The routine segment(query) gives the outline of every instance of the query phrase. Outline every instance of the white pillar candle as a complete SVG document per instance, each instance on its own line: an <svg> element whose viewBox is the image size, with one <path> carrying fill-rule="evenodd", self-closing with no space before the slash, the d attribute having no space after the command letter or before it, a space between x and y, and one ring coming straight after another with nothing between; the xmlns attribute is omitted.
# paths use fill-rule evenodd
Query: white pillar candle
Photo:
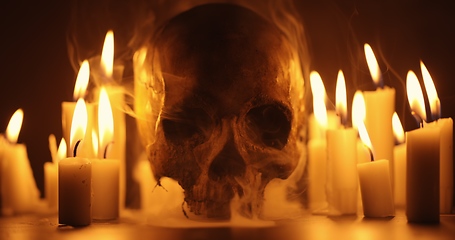
<svg viewBox="0 0 455 240"><path fill-rule="evenodd" d="M402 143L404 144L395 145L394 150L394 193L395 205L398 207L404 207L406 202L406 144Z"/></svg>
<svg viewBox="0 0 455 240"><path fill-rule="evenodd" d="M44 165L44 179L45 185L44 183L45 193L45 198L47 202L49 209L54 210L58 209L58 164L56 163L50 162L46 162Z"/></svg>
<svg viewBox="0 0 455 240"><path fill-rule="evenodd" d="M356 157L357 151L357 130L350 128L346 129L328 130L327 133L327 199L329 207L328 212L329 215L355 214L357 209L357 200L358 184L356 168L357 161Z"/></svg>
<svg viewBox="0 0 455 240"><path fill-rule="evenodd" d="M397 113L395 112L392 118L392 124L395 141L397 144L394 148L394 163L393 172L394 178L393 176L394 181L393 185L395 205L399 207L405 207L406 191L406 145L404 144L405 140L405 134L400 120Z"/></svg>
<svg viewBox="0 0 455 240"><path fill-rule="evenodd" d="M87 111L84 100L81 98L77 101L73 116L71 130L71 139L70 144L72 151L72 155L74 157L62 159L58 164L59 173L58 174L58 192L59 200L58 204L59 214L59 223L75 226L80 226L89 225L91 222L91 207L92 165L89 159L80 157L76 157L79 152L78 146L84 146L84 136L86 135L87 117Z"/></svg>
<svg viewBox="0 0 455 240"><path fill-rule="evenodd" d="M111 154L116 147L116 142L113 142L113 133L114 123L112 110L108 96L105 88L104 87L100 90L98 116L99 142L99 159L92 159L93 171L92 177L93 197L93 207L92 209L93 219L102 220L111 220L119 217L119 182L119 169L120 165L118 159L110 159Z"/></svg>
<svg viewBox="0 0 455 240"><path fill-rule="evenodd" d="M62 159L66 158L67 150L66 141L62 138L57 149L55 137L52 133L49 137L49 145L52 158L52 162L46 162L44 165L44 178L45 198L47 202L48 206L50 210L58 210L58 162Z"/></svg>
<svg viewBox="0 0 455 240"><path fill-rule="evenodd" d="M440 155L440 213L444 213L447 214L452 212L453 202L453 179L454 181L453 172L453 122L452 118L442 118L430 123L425 126L425 128L434 128L439 129Z"/></svg>
<svg viewBox="0 0 455 240"><path fill-rule="evenodd" d="M32 208L39 202L40 193L36 185L29 159L28 158L25 144L16 144L22 123L23 117L23 111L20 109L15 112L8 125L6 132L6 138L3 142L2 157L2 166L0 176L2 178L1 182L2 210L3 214L14 214L30 212L34 209Z"/></svg>
<svg viewBox="0 0 455 240"><path fill-rule="evenodd" d="M92 159L92 183L93 195L92 218L99 220L108 220L117 219L119 216L119 161L116 159Z"/></svg>
<svg viewBox="0 0 455 240"><path fill-rule="evenodd" d="M88 158L72 157L61 160L58 165L59 173L59 181L58 185L59 189L59 200L58 207L59 211L58 214L59 224L64 224L74 226L80 226L89 225L91 222L91 200L92 164Z"/></svg>
<svg viewBox="0 0 455 240"><path fill-rule="evenodd" d="M313 139L308 142L308 174L309 182L308 191L309 203L309 207L312 213L318 214L327 212L327 199L326 195L327 167L327 156L326 139Z"/></svg>
<svg viewBox="0 0 455 240"><path fill-rule="evenodd" d="M362 198L363 209L365 217L386 217L395 216L394 203L390 178L389 164L389 160L376 160L374 161L365 163L361 163L357 165Z"/></svg>
<svg viewBox="0 0 455 240"><path fill-rule="evenodd" d="M406 183L406 213L408 221L413 222L439 222L439 133L438 129L422 128L407 132L406 136L407 156L406 170L407 174Z"/></svg>
<svg viewBox="0 0 455 240"><path fill-rule="evenodd" d="M438 128L420 128L406 133L406 215L409 222L439 222L439 203L440 157L440 134ZM426 113L422 90L414 72L409 71L407 75L407 80L406 85L409 104L415 118L419 121L426 121Z"/></svg>
<svg viewBox="0 0 455 240"><path fill-rule="evenodd" d="M394 163L393 155L394 139L392 127L392 116L395 111L395 89L383 85L383 79L375 56L371 48L367 43L364 47L367 61L371 76L377 88L375 91L365 91L364 94L366 113L365 122L366 128L371 139L373 149L375 150L375 157L378 159L388 159L390 162L390 172L393 172L393 161ZM393 181L393 175L392 177L392 183Z"/></svg>

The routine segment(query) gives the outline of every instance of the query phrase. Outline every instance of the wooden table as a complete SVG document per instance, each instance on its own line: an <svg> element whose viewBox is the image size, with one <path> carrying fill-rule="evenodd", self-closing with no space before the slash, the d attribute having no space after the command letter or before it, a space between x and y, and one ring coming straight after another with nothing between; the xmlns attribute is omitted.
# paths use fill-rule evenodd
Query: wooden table
<svg viewBox="0 0 455 240"><path fill-rule="evenodd" d="M219 224L212 224L202 227L186 227L158 226L145 220L144 216L133 213L128 214L113 222L95 222L88 226L78 228L60 225L56 214L34 214L0 218L0 240L19 239L45 239L49 240L58 239L80 239L85 240L94 239L98 240L109 239L209 239L333 239L341 240L346 239L354 240L359 239L398 239L402 240L413 239L440 239L455 240L455 215L441 215L439 224L428 225L422 224L408 224L403 210L398 210L396 217L383 219L369 219L358 216L351 216L331 218L324 216L307 216L294 220L278 221L271 225L258 227L244 226L224 226Z"/></svg>

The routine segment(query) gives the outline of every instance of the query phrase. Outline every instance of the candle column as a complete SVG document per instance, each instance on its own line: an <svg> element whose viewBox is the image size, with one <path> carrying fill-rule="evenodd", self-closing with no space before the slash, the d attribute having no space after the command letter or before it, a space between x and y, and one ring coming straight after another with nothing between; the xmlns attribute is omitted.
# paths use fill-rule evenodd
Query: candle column
<svg viewBox="0 0 455 240"><path fill-rule="evenodd" d="M357 210L358 184L357 171L356 167L357 161L357 131L353 128L344 128L340 129L327 130L327 187L328 215L356 214ZM337 100L336 108L342 123L346 123L347 113L346 89L342 72L340 71L338 75L337 84ZM340 91L345 93L339 94Z"/></svg>
<svg viewBox="0 0 455 240"><path fill-rule="evenodd" d="M21 127L23 118L23 113L22 109L18 109L13 115L8 125L6 132L6 139L2 140L3 144L1 156L2 158L1 162L2 164L0 176L1 178L2 213L6 215L31 212L36 204L38 203L40 193L36 185L28 157L25 144L16 144Z"/></svg>
<svg viewBox="0 0 455 240"><path fill-rule="evenodd" d="M58 165L58 179L59 197L58 208L59 210L58 215L59 223L75 226L80 226L89 225L91 222L91 199L92 165L89 159L80 157L76 157L79 147L84 144L83 141L85 134L87 123L87 114L84 100L80 99L77 102L73 116L71 131L71 144L73 151L73 157L62 159Z"/></svg>
<svg viewBox="0 0 455 240"><path fill-rule="evenodd" d="M115 148L115 144L113 141L113 119L111 107L108 96L105 89L102 87L100 94L98 117L99 129L100 133L99 138L99 159L92 159L93 171L92 181L93 193L93 219L102 220L108 220L117 219L119 216L119 160L107 158L110 150Z"/></svg>
<svg viewBox="0 0 455 240"><path fill-rule="evenodd" d="M439 167L440 163L439 158L439 129L425 128L420 128L406 133L406 149L407 153L406 170L406 215L409 222L439 222ZM426 114L424 105L423 94L416 76L411 70L407 75L407 83L406 83L408 99L412 112L418 122L426 121Z"/></svg>

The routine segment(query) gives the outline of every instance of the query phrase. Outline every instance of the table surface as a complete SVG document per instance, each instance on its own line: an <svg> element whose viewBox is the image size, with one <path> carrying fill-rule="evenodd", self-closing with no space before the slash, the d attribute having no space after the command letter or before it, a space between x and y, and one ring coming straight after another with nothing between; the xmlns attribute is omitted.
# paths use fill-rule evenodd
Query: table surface
<svg viewBox="0 0 455 240"><path fill-rule="evenodd" d="M256 225L252 224L242 225L243 224L232 225L220 223L214 224L191 224L185 227L179 226L163 226L167 223L155 224L146 221L143 215L134 213L122 214L121 218L115 221L107 222L94 222L89 226L77 228L58 224L58 218L56 214L43 213L6 217L0 217L0 239L4 240L13 239L95 239L99 240L108 239L233 239L361 239L398 239L402 240L411 239L455 239L455 215L441 215L439 224L409 224L403 211L398 210L396 216L392 218L369 219L362 216L329 217L325 216L306 216L296 219L283 221L267 222L266 223L258 221Z"/></svg>

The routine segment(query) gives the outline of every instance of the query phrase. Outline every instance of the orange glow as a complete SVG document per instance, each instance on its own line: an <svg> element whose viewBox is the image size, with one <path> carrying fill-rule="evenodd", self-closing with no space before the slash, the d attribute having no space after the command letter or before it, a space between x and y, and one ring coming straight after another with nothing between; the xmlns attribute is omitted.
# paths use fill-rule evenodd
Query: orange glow
<svg viewBox="0 0 455 240"><path fill-rule="evenodd" d="M103 154L108 146L113 140L113 132L114 126L112 110L108 95L105 88L102 86L100 93L98 113L98 119L99 141L99 154Z"/></svg>
<svg viewBox="0 0 455 240"><path fill-rule="evenodd" d="M76 143L84 138L87 126L87 112L86 105L84 100L80 98L77 102L75 108L73 116L72 121L70 136L70 143L71 149L74 153L74 148Z"/></svg>
<svg viewBox="0 0 455 240"><path fill-rule="evenodd" d="M57 159L59 160L63 159L67 157L67 147L66 142L64 138L62 138L59 144L57 154Z"/></svg>
<svg viewBox="0 0 455 240"><path fill-rule="evenodd" d="M6 138L9 142L13 143L17 143L18 138L21 128L23 120L23 116L24 116L22 108L15 111L15 112L12 116L7 127L6 132Z"/></svg>
<svg viewBox="0 0 455 240"><path fill-rule="evenodd" d="M364 124L364 122L366 115L366 111L365 102L362 91L356 91L353 98L352 107L352 124L354 128L358 128L359 126Z"/></svg>
<svg viewBox="0 0 455 240"><path fill-rule="evenodd" d="M364 48L367 64L372 78L374 82L377 87L382 86L382 78L377 60L373 51L370 45L368 44L364 44Z"/></svg>
<svg viewBox="0 0 455 240"><path fill-rule="evenodd" d="M317 71L312 71L310 74L310 81L313 97L313 109L314 115L317 121L324 129L327 128L328 123L327 116L327 112L325 102L325 94L326 94L324 85L322 79Z"/></svg>
<svg viewBox="0 0 455 240"><path fill-rule="evenodd" d="M89 64L87 60L84 60L79 70L76 80L73 95L73 99L76 100L80 98L84 98L88 84L89 80L90 73L90 69Z"/></svg>
<svg viewBox="0 0 455 240"><path fill-rule="evenodd" d="M439 119L441 115L440 105L440 101L433 81L431 76L428 70L422 61L420 61L421 70L424 84L428 98L431 112L433 119L434 120Z"/></svg>
<svg viewBox="0 0 455 240"><path fill-rule="evenodd" d="M101 66L103 69L107 77L112 77L113 71L114 51L114 38L113 31L109 30L106 35L102 51L101 58Z"/></svg>
<svg viewBox="0 0 455 240"><path fill-rule="evenodd" d="M422 90L419 82L417 78L417 77L413 71L409 71L407 75L407 80L406 84L408 101L413 115L416 117L421 118L417 120L420 122L420 120L426 121L426 116L424 99Z"/></svg>
<svg viewBox="0 0 455 240"><path fill-rule="evenodd" d="M336 110L339 116L340 116L341 122L344 125L346 125L347 119L347 104L346 87L345 80L343 72L339 70L337 78L336 89Z"/></svg>
<svg viewBox="0 0 455 240"><path fill-rule="evenodd" d="M404 143L405 139L405 136L402 124L396 112L395 111L392 117L392 126L394 134L394 136L396 140L399 144Z"/></svg>

